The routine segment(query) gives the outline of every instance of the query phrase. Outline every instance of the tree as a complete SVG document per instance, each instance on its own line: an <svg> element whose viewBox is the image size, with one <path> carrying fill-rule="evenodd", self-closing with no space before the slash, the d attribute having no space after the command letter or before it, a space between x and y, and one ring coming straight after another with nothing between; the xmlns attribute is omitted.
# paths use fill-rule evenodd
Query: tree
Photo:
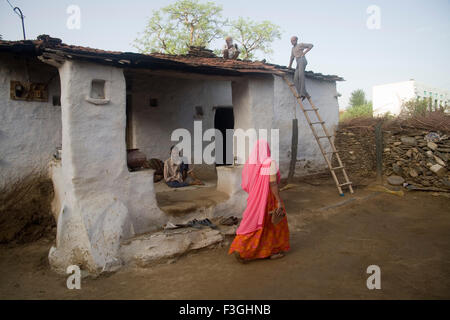
<svg viewBox="0 0 450 320"><path fill-rule="evenodd" d="M154 10L141 37L135 40L133 46L143 53L158 52L172 54L184 54L188 52L189 46L203 46L207 47L212 40L217 38L222 35L223 26L227 22L222 17L222 7L212 2L201 3L197 0L179 0L173 4L165 7L159 10Z"/></svg>
<svg viewBox="0 0 450 320"><path fill-rule="evenodd" d="M352 107L359 106L367 104L367 101L365 97L365 92L361 89L359 89L352 92L351 95L349 102L349 106Z"/></svg>
<svg viewBox="0 0 450 320"><path fill-rule="evenodd" d="M345 111L340 117L340 120L344 120L353 118L366 117L373 117L373 108L372 101L367 101L365 96L365 92L361 89L359 89L352 92L351 95L348 108Z"/></svg>
<svg viewBox="0 0 450 320"><path fill-rule="evenodd" d="M253 59L255 56L255 51L260 51L266 54L271 54L273 51L271 47L272 42L277 39L281 39L281 34L280 27L277 25L265 20L261 22L252 21L252 20L240 17L237 19L232 21L230 33L234 40L241 45L241 53L240 57L244 59Z"/></svg>

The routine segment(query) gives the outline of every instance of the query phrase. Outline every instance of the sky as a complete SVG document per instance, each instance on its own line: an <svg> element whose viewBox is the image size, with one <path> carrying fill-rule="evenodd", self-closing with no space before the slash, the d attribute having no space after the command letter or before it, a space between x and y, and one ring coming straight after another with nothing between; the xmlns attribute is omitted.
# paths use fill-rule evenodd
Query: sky
<svg viewBox="0 0 450 320"><path fill-rule="evenodd" d="M368 99L372 97L372 86L415 79L420 82L443 89L450 89L450 0L378 0L317 0L313 1L293 0L216 0L223 8L223 15L230 18L245 17L258 21L269 20L282 28L282 38L273 43L274 53L270 56L258 55L270 62L283 65L288 65L291 50L290 37L297 34L302 42L314 43L314 47L307 55L308 65L306 69L316 72L339 75L346 80L337 84L337 90L342 96L339 100L340 108L346 108L352 90L363 89ZM18 6L24 13L27 39L34 39L41 34L47 34L62 39L64 43L109 50L136 52L132 42L144 28L152 11L174 2L170 0L9 0L13 6ZM20 19L14 12L6 0L0 0L0 32L4 40L19 40L23 39ZM76 5L80 10L80 29L69 29L66 24L71 14L66 12L70 5ZM222 40L212 43L212 49L222 47ZM377 11L371 10L374 5Z"/></svg>

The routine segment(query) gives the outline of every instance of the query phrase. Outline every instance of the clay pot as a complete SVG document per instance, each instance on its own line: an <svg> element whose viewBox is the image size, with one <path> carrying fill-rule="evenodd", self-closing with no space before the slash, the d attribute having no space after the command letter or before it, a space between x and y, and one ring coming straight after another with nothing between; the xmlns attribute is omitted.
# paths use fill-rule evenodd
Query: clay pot
<svg viewBox="0 0 450 320"><path fill-rule="evenodd" d="M139 151L139 149L130 149L128 150L127 151L127 159L128 167L131 169L135 169L144 167L146 163L147 159L146 160L146 155Z"/></svg>

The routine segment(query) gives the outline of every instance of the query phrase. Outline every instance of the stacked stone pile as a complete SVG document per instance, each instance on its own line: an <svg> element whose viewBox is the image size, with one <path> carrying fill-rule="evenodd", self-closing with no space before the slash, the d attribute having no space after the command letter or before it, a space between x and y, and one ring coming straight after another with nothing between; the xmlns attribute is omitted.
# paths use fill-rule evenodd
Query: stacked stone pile
<svg viewBox="0 0 450 320"><path fill-rule="evenodd" d="M443 190L450 190L450 139L448 134L419 129L405 128L401 130L390 131L383 129L383 174L388 177L388 181L395 185L409 184L417 188ZM362 178L376 177L376 154L374 126L364 126L363 128L353 127L342 127L337 131L335 144L352 182ZM333 166L338 166L337 160L333 160Z"/></svg>
<svg viewBox="0 0 450 320"><path fill-rule="evenodd" d="M343 128L337 132L335 143L336 148L339 152L339 154L348 174L351 176L350 180L353 181L355 176L362 177L373 177L376 173L376 163L375 144L375 140L373 131L361 131ZM338 162L333 157L333 166L338 168Z"/></svg>
<svg viewBox="0 0 450 320"><path fill-rule="evenodd" d="M386 142L383 154L384 174L388 176L398 176L403 178L406 183L420 187L433 187L443 189L450 190L450 173L448 169L450 162L450 140L448 136L433 132L425 131L411 131L394 134L385 131Z"/></svg>

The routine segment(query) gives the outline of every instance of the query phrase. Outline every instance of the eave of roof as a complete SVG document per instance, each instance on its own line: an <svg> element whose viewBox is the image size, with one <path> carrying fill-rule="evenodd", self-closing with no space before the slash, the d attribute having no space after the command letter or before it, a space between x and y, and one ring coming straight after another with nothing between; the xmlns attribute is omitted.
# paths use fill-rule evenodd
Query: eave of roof
<svg viewBox="0 0 450 320"><path fill-rule="evenodd" d="M86 60L103 64L109 64L129 68L150 68L154 70L180 70L188 72L233 76L245 74L270 74L283 75L294 71L283 66L256 61L230 60L217 57L202 57L190 55L173 55L157 53L143 54L128 52L109 51L80 46L68 45L63 43L58 39L43 35L38 37L38 40L11 41L0 40L0 51L10 52L24 54L31 54L45 57L55 56L64 59L75 59ZM315 73L311 71L306 71L306 77L326 81L344 81L344 79L335 75L324 75L320 73Z"/></svg>

